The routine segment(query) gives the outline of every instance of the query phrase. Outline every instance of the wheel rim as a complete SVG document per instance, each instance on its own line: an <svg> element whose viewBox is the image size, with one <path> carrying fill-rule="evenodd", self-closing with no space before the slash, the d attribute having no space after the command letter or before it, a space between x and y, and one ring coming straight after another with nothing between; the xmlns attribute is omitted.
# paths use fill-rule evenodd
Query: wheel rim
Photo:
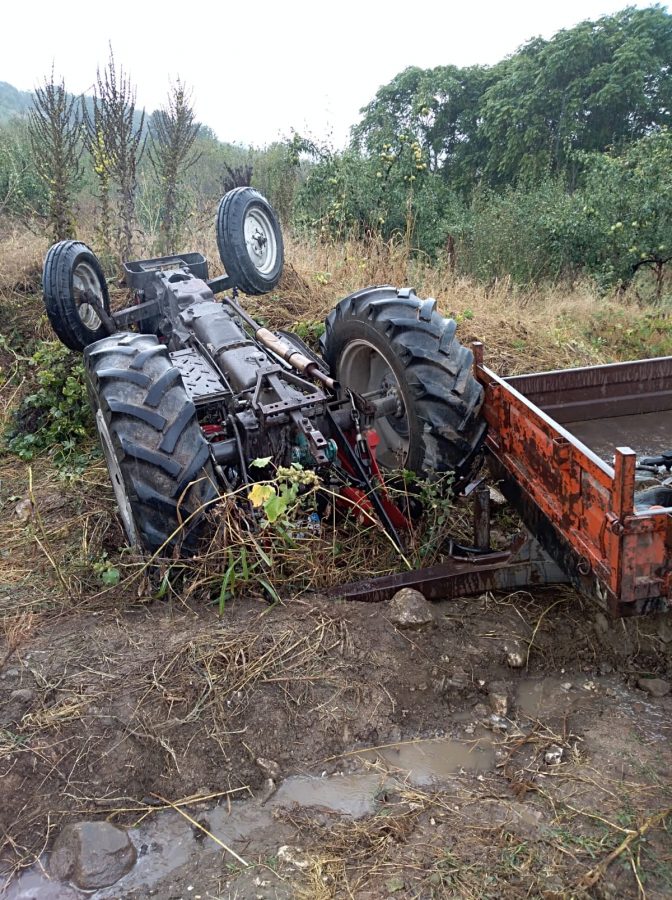
<svg viewBox="0 0 672 900"><path fill-rule="evenodd" d="M275 269L278 252L276 236L270 218L263 209L254 207L247 212L244 222L244 238L249 258L261 275L269 275Z"/></svg>
<svg viewBox="0 0 672 900"><path fill-rule="evenodd" d="M338 379L341 384L362 395L375 393L383 397L393 392L397 395L399 403L399 413L375 419L374 427L380 440L376 453L378 461L387 468L403 468L408 460L410 444L407 412L402 392L394 372L385 356L374 346L366 340L355 340L348 343L342 353L338 368Z"/></svg>
<svg viewBox="0 0 672 900"><path fill-rule="evenodd" d="M140 547L140 542L134 519L131 504L127 492L108 426L101 408L96 411L96 425L98 430L115 496L125 532L130 545L134 547Z"/></svg>
<svg viewBox="0 0 672 900"><path fill-rule="evenodd" d="M84 326L92 331L96 331L101 325L101 321L94 307L86 300L86 296L93 296L104 309L104 299L102 287L98 276L93 267L88 262L80 262L75 267L73 273L73 293L79 317Z"/></svg>

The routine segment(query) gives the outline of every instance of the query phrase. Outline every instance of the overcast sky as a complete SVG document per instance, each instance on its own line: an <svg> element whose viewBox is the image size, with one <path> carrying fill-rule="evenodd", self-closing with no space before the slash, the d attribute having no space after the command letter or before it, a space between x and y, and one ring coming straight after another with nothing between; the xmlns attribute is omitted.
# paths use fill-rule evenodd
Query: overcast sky
<svg viewBox="0 0 672 900"><path fill-rule="evenodd" d="M370 101L378 88L407 66L493 64L534 36L550 37L558 30L617 11L627 5L650 6L652 2L610 2L606 0L528 0L460 0L456 2L380 2L376 0L312 0L241 0L208 4L184 0L115 0L109 3L99 0L4 0L1 15L0 79L28 91L55 65L56 74L65 77L67 89L75 93L91 91L97 66L105 66L111 41L117 62L123 65L136 85L138 105L151 110L163 104L170 81L178 76L192 88L197 117L214 129L221 140L261 145L287 135L292 129L342 145L362 106Z"/></svg>

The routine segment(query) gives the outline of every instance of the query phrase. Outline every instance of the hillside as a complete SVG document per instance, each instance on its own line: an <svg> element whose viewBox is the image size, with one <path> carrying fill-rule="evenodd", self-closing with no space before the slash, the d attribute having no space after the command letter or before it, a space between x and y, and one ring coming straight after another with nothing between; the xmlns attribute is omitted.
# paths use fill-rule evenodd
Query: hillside
<svg viewBox="0 0 672 900"><path fill-rule="evenodd" d="M0 80L0 124L4 123L14 117L23 114L29 108L32 103L32 93L24 91L20 91L9 83Z"/></svg>

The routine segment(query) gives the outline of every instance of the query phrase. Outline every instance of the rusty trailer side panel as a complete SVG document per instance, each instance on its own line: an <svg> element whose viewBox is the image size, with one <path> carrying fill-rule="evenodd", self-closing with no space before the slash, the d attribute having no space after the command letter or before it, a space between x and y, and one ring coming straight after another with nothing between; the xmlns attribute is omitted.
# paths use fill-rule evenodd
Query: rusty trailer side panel
<svg viewBox="0 0 672 900"><path fill-rule="evenodd" d="M485 391L484 414L489 427L487 442L496 474L502 478L502 488L542 546L567 573L571 581L585 593L605 599L616 615L633 615L666 606L671 598L671 511L653 508L637 513L634 505L636 452L627 446L614 448L613 466L579 440L568 423L672 410L672 358L501 378L484 365L482 344L474 344L475 372ZM672 434L667 448L672 450Z"/></svg>

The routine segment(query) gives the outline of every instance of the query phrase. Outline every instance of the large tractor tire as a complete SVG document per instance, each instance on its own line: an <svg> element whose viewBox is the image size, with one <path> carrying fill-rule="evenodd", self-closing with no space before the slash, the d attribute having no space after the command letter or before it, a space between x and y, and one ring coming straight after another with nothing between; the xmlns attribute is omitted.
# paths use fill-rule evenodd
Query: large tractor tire
<svg viewBox="0 0 672 900"><path fill-rule="evenodd" d="M284 263L284 248L281 230L276 214L268 202L259 192L249 187L239 187L227 193L219 203L216 221L216 237L220 257L228 275L232 278L234 285L249 295L262 295L272 290L280 280Z"/></svg>
<svg viewBox="0 0 672 900"><path fill-rule="evenodd" d="M395 413L376 420L374 426L380 440L377 452L379 463L389 469L406 469L426 476L435 473L454 472L457 487L469 479L480 464L486 426L480 415L484 392L472 373L473 353L455 338L456 322L441 316L435 309L435 300L420 300L411 289L398 290L390 286L378 286L359 291L343 299L327 317L322 342L323 355L342 390L349 388L362 395L372 392L396 393L399 399Z"/></svg>
<svg viewBox="0 0 672 900"><path fill-rule="evenodd" d="M88 347L84 355L88 386L98 432L127 538L131 546L164 555L176 552L189 556L196 551L206 524L205 511L217 495L215 478L208 445L200 429L194 405L187 395L179 372L172 364L166 348L153 336L122 333L106 338Z"/></svg>
<svg viewBox="0 0 672 900"><path fill-rule="evenodd" d="M95 307L88 301L92 299L109 315L110 305L106 280L98 259L88 246L79 241L67 240L52 245L46 256L43 271L43 288L46 311L51 324L58 337L70 349L78 351L108 335L109 331Z"/></svg>

